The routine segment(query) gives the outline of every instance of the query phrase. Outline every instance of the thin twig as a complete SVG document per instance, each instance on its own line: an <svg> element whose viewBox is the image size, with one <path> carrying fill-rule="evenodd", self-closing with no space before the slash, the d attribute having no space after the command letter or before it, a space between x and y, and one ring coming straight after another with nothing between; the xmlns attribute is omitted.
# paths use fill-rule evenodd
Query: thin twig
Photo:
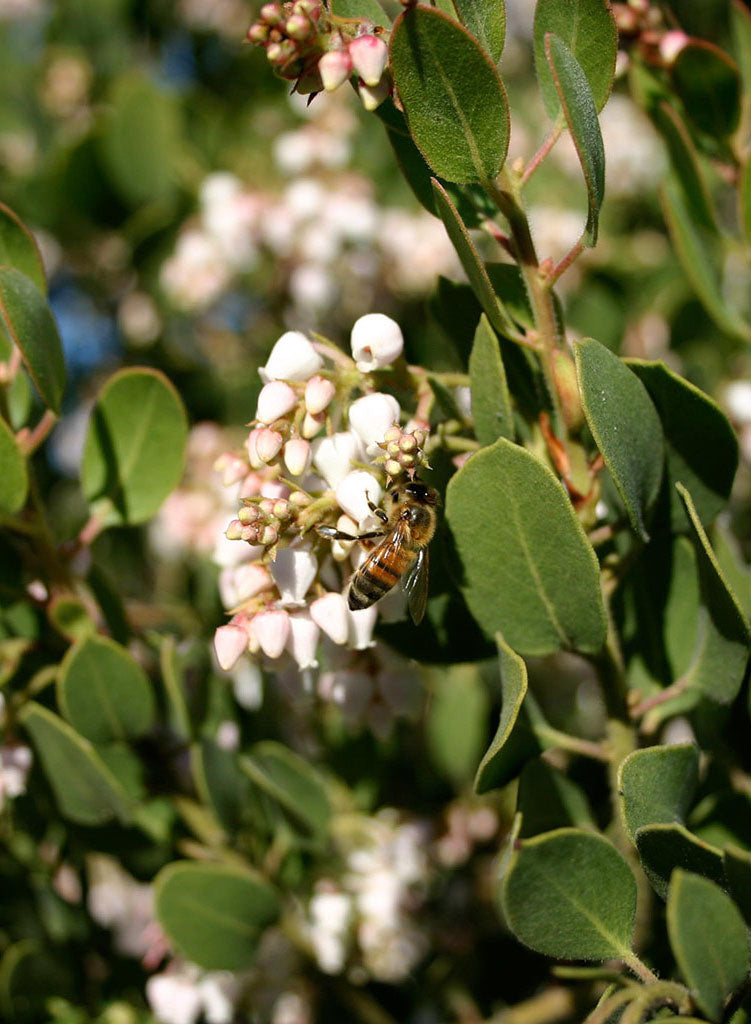
<svg viewBox="0 0 751 1024"><path fill-rule="evenodd" d="M559 261L545 278L545 286L550 289L570 266L581 253L584 247L584 234L580 238L564 257Z"/></svg>
<svg viewBox="0 0 751 1024"><path fill-rule="evenodd" d="M560 113L559 117L553 128L540 147L524 169L519 180L523 187L540 166L562 134L564 124L563 117Z"/></svg>
<svg viewBox="0 0 751 1024"><path fill-rule="evenodd" d="M26 428L18 432L16 440L21 452L26 456L30 456L40 447L56 424L58 417L52 410L47 409L35 427L30 431Z"/></svg>

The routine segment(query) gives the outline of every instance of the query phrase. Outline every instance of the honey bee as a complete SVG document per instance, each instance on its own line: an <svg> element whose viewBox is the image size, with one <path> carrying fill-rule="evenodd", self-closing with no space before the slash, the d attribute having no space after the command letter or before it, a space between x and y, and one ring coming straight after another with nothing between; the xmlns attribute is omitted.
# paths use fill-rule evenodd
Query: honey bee
<svg viewBox="0 0 751 1024"><path fill-rule="evenodd" d="M425 613L428 594L429 560L428 546L435 532L437 521L438 491L416 480L405 484L393 485L388 489L384 498L385 511L368 500L369 509L383 522L383 528L355 536L328 526L317 526L317 532L332 539L368 541L375 538L382 538L351 578L348 594L348 604L351 611L367 608L382 598L400 581L407 596L410 615L415 624L419 624Z"/></svg>

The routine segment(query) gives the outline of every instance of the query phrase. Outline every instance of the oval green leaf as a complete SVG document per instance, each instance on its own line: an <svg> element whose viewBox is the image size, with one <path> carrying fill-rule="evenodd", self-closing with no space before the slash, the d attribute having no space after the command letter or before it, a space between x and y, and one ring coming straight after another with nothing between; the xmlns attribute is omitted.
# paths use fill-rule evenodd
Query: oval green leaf
<svg viewBox="0 0 751 1024"><path fill-rule="evenodd" d="M721 887L725 884L722 851L712 845L701 840L680 824L655 824L641 827L635 834L636 844L644 872L660 897L666 900L671 873L679 866L710 879Z"/></svg>
<svg viewBox="0 0 751 1024"><path fill-rule="evenodd" d="M155 714L155 701L150 681L143 670L126 650L110 639L96 635L85 638L70 649L63 660L58 678L58 703L65 718L81 734L92 742L101 744L143 736L151 727Z"/></svg>
<svg viewBox="0 0 751 1024"><path fill-rule="evenodd" d="M14 515L24 506L28 491L28 474L26 461L17 444L13 433L4 419L0 418L0 516L7 515Z"/></svg>
<svg viewBox="0 0 751 1024"><path fill-rule="evenodd" d="M238 970L249 966L263 931L277 920L280 912L280 902L275 890L252 871L220 864L194 863L185 861L169 864L159 872L154 883L156 913L159 921L173 943L187 959L208 970Z"/></svg>
<svg viewBox="0 0 751 1024"><path fill-rule="evenodd" d="M0 202L0 266L13 267L27 276L42 293L46 292L46 279L40 251L32 234L15 213L3 203Z"/></svg>
<svg viewBox="0 0 751 1024"><path fill-rule="evenodd" d="M391 20L377 0L330 0L330 11L335 18L348 19L357 19L369 21L375 25L387 29L391 28Z"/></svg>
<svg viewBox="0 0 751 1024"><path fill-rule="evenodd" d="M431 758L438 771L459 789L472 778L485 740L489 706L488 694L477 663L453 665L445 669L434 669L428 671L428 683L431 695L426 722L426 739Z"/></svg>
<svg viewBox="0 0 751 1024"><path fill-rule="evenodd" d="M447 489L446 514L463 572L461 583L468 606L480 626L491 636L501 632L513 649L523 654L547 654L563 648L597 652L605 642L606 626L597 559L559 481L534 455L502 438L473 456L453 477Z"/></svg>
<svg viewBox="0 0 751 1024"><path fill-rule="evenodd" d="M63 816L81 825L94 826L103 824L117 817L124 825L130 821L130 806L125 791L100 758L90 742L80 735L69 725L47 709L31 701L20 711L19 720L30 736Z"/></svg>
<svg viewBox="0 0 751 1024"><path fill-rule="evenodd" d="M568 46L557 35L549 34L545 38L545 52L562 110L578 155L585 181L588 200L588 215L584 236L585 244L592 246L596 244L600 209L604 198L605 178L605 153L594 99L586 75Z"/></svg>
<svg viewBox="0 0 751 1024"><path fill-rule="evenodd" d="M535 65L545 107L551 119L555 119L560 109L558 93L546 58L545 37L549 33L561 38L576 59L588 81L597 111L602 109L610 93L614 76L617 51L617 32L613 15L606 0L538 0L535 11L534 32Z"/></svg>
<svg viewBox="0 0 751 1024"><path fill-rule="evenodd" d="M240 766L258 787L273 798L312 839L321 841L326 834L331 811L328 796L322 780L312 765L282 744L272 741L265 741L254 745L251 756L240 758Z"/></svg>
<svg viewBox="0 0 751 1024"><path fill-rule="evenodd" d="M666 481L671 507L671 528L675 531L684 530L686 522L683 503L674 486L680 482L691 493L696 511L702 523L708 526L725 506L730 494L738 464L738 442L734 431L723 411L710 397L662 363L631 359L627 364L644 384L661 420L666 450Z"/></svg>
<svg viewBox="0 0 751 1024"><path fill-rule="evenodd" d="M627 863L609 842L598 834L571 828L564 828L517 843L502 881L501 900L507 923L518 939L529 947L545 955L564 959L587 960L622 959L630 956L636 908L636 881Z"/></svg>
<svg viewBox="0 0 751 1024"><path fill-rule="evenodd" d="M417 5L401 13L394 26L390 46L392 75L413 137L428 163L438 175L452 182L485 184L494 180L505 161L509 136L508 106L504 87L494 63L465 29L436 9Z"/></svg>
<svg viewBox="0 0 751 1024"><path fill-rule="evenodd" d="M673 86L681 100L688 117L696 128L717 139L723 139L734 132L738 124L740 115L741 81L738 67L730 57L713 44L701 39L691 39L689 43L681 49L670 69Z"/></svg>
<svg viewBox="0 0 751 1024"><path fill-rule="evenodd" d="M174 387L160 372L150 369L138 368L119 371L110 378L101 391L92 413L82 463L81 476L84 493L106 525L141 523L154 514L166 497L179 481L182 473L187 435L187 420L183 405Z"/></svg>
<svg viewBox="0 0 751 1024"><path fill-rule="evenodd" d="M664 441L659 416L643 384L621 359L594 339L575 344L576 364L584 410L589 427L623 501L633 529L643 540L648 540L647 523L650 511L658 495L664 467Z"/></svg>
<svg viewBox="0 0 751 1024"><path fill-rule="evenodd" d="M475 792L481 794L496 788L501 788L518 775L525 763L535 757L550 745L548 738L549 728L532 694L528 693L527 670L523 659L511 649L499 633L496 638L498 650L501 691L501 706L499 722L493 739L478 767L474 783Z"/></svg>
<svg viewBox="0 0 751 1024"><path fill-rule="evenodd" d="M677 868L671 878L667 902L667 922L670 944L681 972L696 1002L711 1020L719 1020L729 996L745 982L749 969L749 942L743 918L730 897L712 881Z"/></svg>
<svg viewBox="0 0 751 1024"><path fill-rule="evenodd" d="M461 22L475 38L483 49L497 65L501 57L505 41L506 21L505 4L504 0L454 0L454 6Z"/></svg>
<svg viewBox="0 0 751 1024"><path fill-rule="evenodd" d="M751 927L751 853L746 850L727 848L723 852L725 874L730 892L747 924Z"/></svg>
<svg viewBox="0 0 751 1024"><path fill-rule="evenodd" d="M678 113L668 102L660 100L650 112L652 119L662 137L667 149L673 171L683 193L687 209L694 223L709 231L717 232L716 216L711 197L702 172L696 148L686 126Z"/></svg>
<svg viewBox="0 0 751 1024"><path fill-rule="evenodd" d="M45 297L33 281L19 270L8 267L0 267L0 313L13 340L19 349L29 372L45 405L56 413L60 412L63 393L65 386L65 367L62 344L54 318Z"/></svg>
<svg viewBox="0 0 751 1024"><path fill-rule="evenodd" d="M519 780L517 810L521 817L520 837L525 838L565 827L576 827L582 829L596 829L590 806L585 792L575 783L539 757L525 764Z"/></svg>
<svg viewBox="0 0 751 1024"><path fill-rule="evenodd" d="M490 445L501 436L513 440L514 430L513 415L504 366L498 339L489 322L487 316L483 313L477 328L469 361L469 367L472 413L475 435L481 445Z"/></svg>
<svg viewBox="0 0 751 1024"><path fill-rule="evenodd" d="M698 780L699 751L692 743L670 746L656 746L634 751L625 758L618 770L618 790L623 818L630 836L634 838L637 830L643 826L658 823L683 823L694 796Z"/></svg>

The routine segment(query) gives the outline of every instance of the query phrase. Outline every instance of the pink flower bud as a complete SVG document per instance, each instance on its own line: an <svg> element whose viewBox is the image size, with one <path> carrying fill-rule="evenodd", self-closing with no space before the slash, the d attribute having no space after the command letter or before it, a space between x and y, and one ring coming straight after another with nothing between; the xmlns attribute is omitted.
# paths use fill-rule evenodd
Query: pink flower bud
<svg viewBox="0 0 751 1024"><path fill-rule="evenodd" d="M288 639L290 628L289 614L281 609L271 609L258 613L252 620L252 628L261 650L271 659L275 659L280 656Z"/></svg>
<svg viewBox="0 0 751 1024"><path fill-rule="evenodd" d="M378 312L361 316L353 326L351 333L351 349L358 368L363 372L370 372L393 363L402 354L404 343L401 327L391 318Z"/></svg>
<svg viewBox="0 0 751 1024"><path fill-rule="evenodd" d="M391 478L396 478L401 474L402 468L399 462L393 459L390 459L385 462L384 468L387 475Z"/></svg>
<svg viewBox="0 0 751 1024"><path fill-rule="evenodd" d="M362 83L358 87L358 93L365 110L369 112L376 110L385 99L389 96L390 90L390 85L387 78L383 78L376 86L372 87Z"/></svg>
<svg viewBox="0 0 751 1024"><path fill-rule="evenodd" d="M259 542L258 529L256 525L251 524L243 526L241 533L241 539L249 543L254 545Z"/></svg>
<svg viewBox="0 0 751 1024"><path fill-rule="evenodd" d="M277 3L265 3L260 10L260 19L269 25L273 26L278 24L282 19L283 15L281 5Z"/></svg>
<svg viewBox="0 0 751 1024"><path fill-rule="evenodd" d="M265 427L257 431L256 444L256 450L258 458L264 463L269 463L278 455L281 450L283 442L283 436L277 431Z"/></svg>
<svg viewBox="0 0 751 1024"><path fill-rule="evenodd" d="M325 422L325 414L314 415L306 411L301 432L304 438L311 439L321 430Z"/></svg>
<svg viewBox="0 0 751 1024"><path fill-rule="evenodd" d="M247 472L247 462L243 459L233 453L226 453L221 454L214 464L215 471L221 475L223 485L228 487L240 482L245 476Z"/></svg>
<svg viewBox="0 0 751 1024"><path fill-rule="evenodd" d="M348 79L352 71L352 60L347 51L341 50L333 50L324 54L319 60L318 69L325 91L330 92L335 90Z"/></svg>
<svg viewBox="0 0 751 1024"><path fill-rule="evenodd" d="M258 397L256 416L257 420L267 425L286 415L296 404L298 399L294 390L282 380L274 380L264 385Z"/></svg>
<svg viewBox="0 0 751 1024"><path fill-rule="evenodd" d="M368 499L377 505L383 493L381 485L373 475L363 470L354 470L341 480L336 489L336 496L337 502L344 512L351 516L359 524L371 514L368 503Z"/></svg>
<svg viewBox="0 0 751 1024"><path fill-rule="evenodd" d="M398 443L402 436L402 430L398 425L394 424L385 431L384 436L384 443L390 444L395 442Z"/></svg>
<svg viewBox="0 0 751 1024"><path fill-rule="evenodd" d="M335 395L336 389L333 383L329 380L317 374L307 382L305 390L305 404L307 412L316 415L324 411L328 406Z"/></svg>
<svg viewBox="0 0 751 1024"><path fill-rule="evenodd" d="M667 32L661 39L659 45L659 51L665 66L672 66L680 53L690 42L689 37L683 32L679 30Z"/></svg>
<svg viewBox="0 0 751 1024"><path fill-rule="evenodd" d="M257 472L252 472L245 477L239 491L239 498L255 497L260 493L262 478Z"/></svg>
<svg viewBox="0 0 751 1024"><path fill-rule="evenodd" d="M342 645L346 643L349 635L349 617L346 600L341 593L330 592L310 604L310 614L312 619L329 638L336 644Z"/></svg>
<svg viewBox="0 0 751 1024"><path fill-rule="evenodd" d="M277 543L279 535L277 527L271 524L267 524L263 529L258 536L258 542L264 546L271 546Z"/></svg>
<svg viewBox="0 0 751 1024"><path fill-rule="evenodd" d="M289 331L282 335L274 345L265 366L258 369L264 383L274 380L305 381L317 373L323 364L323 360L305 335L296 331Z"/></svg>
<svg viewBox="0 0 751 1024"><path fill-rule="evenodd" d="M269 34L269 25L259 22L255 22L249 27L247 34L248 41L257 44L262 44L267 41Z"/></svg>
<svg viewBox="0 0 751 1024"><path fill-rule="evenodd" d="M289 501L290 506L294 509L301 509L310 505L313 500L310 495L303 491L293 491L290 496Z"/></svg>
<svg viewBox="0 0 751 1024"><path fill-rule="evenodd" d="M377 86L381 80L388 58L388 49L384 41L373 35L363 35L353 40L349 45L348 50L354 69L366 85L370 87Z"/></svg>
<svg viewBox="0 0 751 1024"><path fill-rule="evenodd" d="M399 447L403 453L413 453L417 451L418 445L416 438L410 434L403 434L399 442Z"/></svg>
<svg viewBox="0 0 751 1024"><path fill-rule="evenodd" d="M257 444L258 436L262 428L256 428L250 432L246 441L246 446L251 467L256 470L263 466L263 461L261 460L257 450Z"/></svg>
<svg viewBox="0 0 751 1024"><path fill-rule="evenodd" d="M307 610L304 610L290 615L290 629L286 646L300 669L317 667L316 653L319 637L319 628Z"/></svg>
<svg viewBox="0 0 751 1024"><path fill-rule="evenodd" d="M269 516L273 515L273 512L275 499L270 497L264 498L258 502L258 508L264 516Z"/></svg>
<svg viewBox="0 0 751 1024"><path fill-rule="evenodd" d="M233 519L226 528L225 535L229 540L237 540L242 539L243 523L238 519Z"/></svg>
<svg viewBox="0 0 751 1024"><path fill-rule="evenodd" d="M241 655L248 649L248 639L246 631L239 626L229 624L219 627L214 634L214 647L219 665L225 671L229 671L235 664Z"/></svg>
<svg viewBox="0 0 751 1024"><path fill-rule="evenodd" d="M307 469L310 463L311 455L311 447L310 442L298 437L287 442L284 448L284 462L291 476L301 476Z"/></svg>
<svg viewBox="0 0 751 1024"><path fill-rule="evenodd" d="M260 517L260 512L258 506L254 505L245 505L240 508L238 512L238 520L244 525L248 525L257 521Z"/></svg>
<svg viewBox="0 0 751 1024"><path fill-rule="evenodd" d="M287 500L281 497L274 502L272 511L274 516L278 519L283 519L288 518L290 513L289 508L289 504Z"/></svg>
<svg viewBox="0 0 751 1024"><path fill-rule="evenodd" d="M270 572L280 592L282 604L295 606L304 603L305 596L317 573L318 567L317 559L307 547L287 547L278 552L276 559L270 566Z"/></svg>
<svg viewBox="0 0 751 1024"><path fill-rule="evenodd" d="M260 492L264 498L270 498L275 500L279 498L285 498L289 496L290 490L285 484L277 480L268 480L263 482Z"/></svg>
<svg viewBox="0 0 751 1024"><path fill-rule="evenodd" d="M302 40L308 38L311 34L313 30L313 26L308 18L301 14L293 14L287 20L285 24L284 29L289 37L296 40Z"/></svg>

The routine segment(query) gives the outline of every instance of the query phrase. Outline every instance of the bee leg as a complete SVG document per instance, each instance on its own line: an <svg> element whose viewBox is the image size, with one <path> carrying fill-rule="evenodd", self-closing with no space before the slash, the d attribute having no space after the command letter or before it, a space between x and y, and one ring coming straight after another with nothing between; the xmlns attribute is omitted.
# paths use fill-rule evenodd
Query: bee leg
<svg viewBox="0 0 751 1024"><path fill-rule="evenodd" d="M372 513L385 523L388 521L388 517L385 511L373 503L366 492L367 503L369 508Z"/></svg>
<svg viewBox="0 0 751 1024"><path fill-rule="evenodd" d="M357 535L353 535L336 529L335 527L320 525L316 527L316 531L322 536L337 540L356 541L379 537L384 535L384 530L373 531Z"/></svg>

